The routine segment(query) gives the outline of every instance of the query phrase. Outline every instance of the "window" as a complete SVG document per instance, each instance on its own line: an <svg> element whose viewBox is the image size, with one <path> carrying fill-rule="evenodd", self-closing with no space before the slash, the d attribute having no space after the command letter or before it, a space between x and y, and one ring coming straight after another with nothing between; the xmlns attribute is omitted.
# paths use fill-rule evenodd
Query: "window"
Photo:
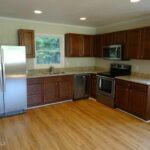
<svg viewBox="0 0 150 150"><path fill-rule="evenodd" d="M35 37L36 56L35 61L35 66L38 68L47 68L51 66L58 67L63 67L64 65L64 36L62 35L50 35L40 34L36 34Z"/></svg>

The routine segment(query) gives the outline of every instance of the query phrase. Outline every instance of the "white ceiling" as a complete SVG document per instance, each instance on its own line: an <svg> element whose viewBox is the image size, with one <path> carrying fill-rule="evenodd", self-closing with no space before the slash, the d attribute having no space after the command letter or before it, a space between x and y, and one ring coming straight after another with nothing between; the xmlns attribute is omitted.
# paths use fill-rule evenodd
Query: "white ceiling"
<svg viewBox="0 0 150 150"><path fill-rule="evenodd" d="M8 17L26 19L33 20L50 22L55 23L68 24L85 26L98 27L96 26L106 25L123 21L125 21L142 17L150 15L150 0L141 0L141 2L132 4L129 0L0 0L0 16L3 17ZM43 11L43 14L39 15L34 14L33 12L35 9L39 9ZM78 19L83 16L89 18L83 22Z"/></svg>

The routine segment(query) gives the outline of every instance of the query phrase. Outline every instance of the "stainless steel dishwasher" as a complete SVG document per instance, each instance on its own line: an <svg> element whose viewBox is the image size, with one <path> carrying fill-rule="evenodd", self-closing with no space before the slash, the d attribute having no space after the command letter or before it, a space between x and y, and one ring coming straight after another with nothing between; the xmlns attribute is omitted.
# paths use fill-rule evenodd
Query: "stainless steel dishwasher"
<svg viewBox="0 0 150 150"><path fill-rule="evenodd" d="M74 75L74 100L85 98L88 98L89 96L90 82L90 74L76 74L78 75Z"/></svg>

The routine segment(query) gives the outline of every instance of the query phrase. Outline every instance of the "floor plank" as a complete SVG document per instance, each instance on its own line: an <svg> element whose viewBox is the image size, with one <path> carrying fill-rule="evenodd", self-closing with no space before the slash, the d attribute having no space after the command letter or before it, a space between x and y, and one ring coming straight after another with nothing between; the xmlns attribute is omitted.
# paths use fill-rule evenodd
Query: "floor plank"
<svg viewBox="0 0 150 150"><path fill-rule="evenodd" d="M95 101L91 100L79 100L81 101L70 102L54 105L48 106L41 108L33 109L24 114L6 118L0 119L0 150L150 150L150 124L147 124L129 115L107 107Z"/></svg>

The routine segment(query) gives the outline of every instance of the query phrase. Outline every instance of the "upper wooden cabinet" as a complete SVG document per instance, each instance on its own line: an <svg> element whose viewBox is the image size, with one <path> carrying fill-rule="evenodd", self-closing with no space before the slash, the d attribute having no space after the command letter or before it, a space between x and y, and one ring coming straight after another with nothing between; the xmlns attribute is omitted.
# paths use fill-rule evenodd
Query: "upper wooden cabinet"
<svg viewBox="0 0 150 150"><path fill-rule="evenodd" d="M102 36L100 35L94 35L93 38L94 38L93 47L92 56L97 57L101 57L102 55Z"/></svg>
<svg viewBox="0 0 150 150"><path fill-rule="evenodd" d="M19 45L24 46L26 46L26 57L29 58L34 58L35 56L35 46L34 35L34 31L33 30L19 29L18 32L19 41Z"/></svg>
<svg viewBox="0 0 150 150"><path fill-rule="evenodd" d="M125 45L126 43L126 31L120 31L112 33L114 34L114 39L113 43L116 44L120 44Z"/></svg>
<svg viewBox="0 0 150 150"><path fill-rule="evenodd" d="M90 35L84 35L84 46L82 56L83 56L87 57L85 56L89 57L92 56L93 52L93 50L94 44L93 46L94 42L94 36Z"/></svg>
<svg viewBox="0 0 150 150"><path fill-rule="evenodd" d="M101 35L102 37L102 43L103 47L106 46L113 44L114 44L114 33L108 33Z"/></svg>
<svg viewBox="0 0 150 150"><path fill-rule="evenodd" d="M150 59L150 27L145 27L147 28L143 28L142 33L142 46L141 59Z"/></svg>
<svg viewBox="0 0 150 150"><path fill-rule="evenodd" d="M140 29L135 29L131 30L128 30L127 33L127 54L128 58L136 59L140 59L141 58L141 54L140 52L142 47L141 46L141 42L142 42L141 38L142 34L142 30Z"/></svg>
<svg viewBox="0 0 150 150"><path fill-rule="evenodd" d="M69 33L65 35L65 56L68 57L88 57L92 55L93 43L93 36L91 35L87 35L77 34Z"/></svg>

